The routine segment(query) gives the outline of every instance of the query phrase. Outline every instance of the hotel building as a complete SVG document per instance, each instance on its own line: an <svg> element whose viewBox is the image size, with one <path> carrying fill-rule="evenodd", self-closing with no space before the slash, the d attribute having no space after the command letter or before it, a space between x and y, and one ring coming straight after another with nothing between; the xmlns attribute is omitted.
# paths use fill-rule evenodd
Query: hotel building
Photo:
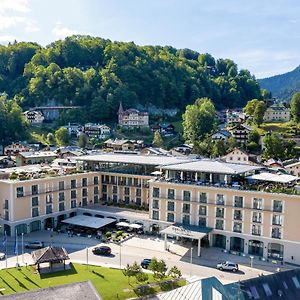
<svg viewBox="0 0 300 300"><path fill-rule="evenodd" d="M72 174L53 173L53 170L45 170L46 167L30 166L16 168L9 174L1 172L0 189L0 223L6 232L11 235L30 232L55 227L64 219L79 214L94 215L108 215L105 206L122 206L123 218L129 208L137 208L145 210L138 219L148 224L147 230L157 229L163 234L198 239L200 245L204 243L243 255L253 255L291 263L300 264L300 229L299 206L300 196L297 192L297 177L290 175L279 175L266 172L260 166L256 166L228 163L216 160L183 158L167 156L146 156L123 154L101 154L77 157L77 171ZM121 212L117 215L118 221L122 216Z"/></svg>

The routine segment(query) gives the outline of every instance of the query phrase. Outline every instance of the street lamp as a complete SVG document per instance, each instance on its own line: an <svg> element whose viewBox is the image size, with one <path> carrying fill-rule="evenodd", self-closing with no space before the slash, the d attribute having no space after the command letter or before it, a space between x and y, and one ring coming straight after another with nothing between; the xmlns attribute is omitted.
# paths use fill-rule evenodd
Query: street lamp
<svg viewBox="0 0 300 300"><path fill-rule="evenodd" d="M24 241L23 240L24 232L22 232L21 237L22 237L21 241L22 247L22 261L24 265Z"/></svg>
<svg viewBox="0 0 300 300"><path fill-rule="evenodd" d="M191 247L190 258L190 262L192 265L193 262L193 247ZM192 275L192 266L190 268L190 278Z"/></svg>
<svg viewBox="0 0 300 300"><path fill-rule="evenodd" d="M122 247L120 243L119 245L120 251L119 257L120 271L122 269L121 262L121 251Z"/></svg>

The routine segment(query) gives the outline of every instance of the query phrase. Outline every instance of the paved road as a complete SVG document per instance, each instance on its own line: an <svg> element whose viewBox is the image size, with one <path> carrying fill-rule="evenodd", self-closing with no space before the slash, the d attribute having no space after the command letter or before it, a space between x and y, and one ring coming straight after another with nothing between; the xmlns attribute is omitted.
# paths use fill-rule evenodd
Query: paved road
<svg viewBox="0 0 300 300"><path fill-rule="evenodd" d="M99 245L99 240L83 237L70 237L66 234L61 234L46 232L39 232L24 236L24 242L35 240L44 240L46 245L62 246L66 248L72 262L87 263L91 264L117 268L124 267L127 263L131 264L135 261L139 262L144 258L150 258L155 257L165 260L168 267L175 265L179 268L185 277L195 276L201 278L215 276L224 283L236 281L258 276L260 273L268 274L267 270L271 271L275 271L275 266L268 264L264 266L259 265L259 269L249 267L249 260L245 258L239 258L240 268L240 272L235 273L217 271L214 265L221 260L231 260L227 256L221 253L219 249L213 248L203 251L202 257L198 258L195 251L193 251L192 265L190 262L190 249L184 245L169 243L171 252L164 251L164 243L162 240L147 238L133 238L124 243L120 246L115 244L108 244L112 249L112 255L109 257L94 255L91 250L94 246ZM15 266L17 260L14 251L14 240L10 239L7 244L8 246L8 267ZM24 249L26 253L23 255L24 263L32 264L32 259L29 250ZM19 263L23 264L21 243L19 238ZM5 268L6 262L1 260L0 268ZM88 256L86 249L88 247Z"/></svg>

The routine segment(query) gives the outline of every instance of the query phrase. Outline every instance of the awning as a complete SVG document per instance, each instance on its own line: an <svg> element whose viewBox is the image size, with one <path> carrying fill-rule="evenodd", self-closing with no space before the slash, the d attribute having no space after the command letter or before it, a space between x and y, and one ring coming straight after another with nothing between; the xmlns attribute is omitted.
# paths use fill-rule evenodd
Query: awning
<svg viewBox="0 0 300 300"><path fill-rule="evenodd" d="M116 226L121 227L130 227L130 223L124 222L120 222L116 224Z"/></svg>
<svg viewBox="0 0 300 300"><path fill-rule="evenodd" d="M182 237L194 239L201 239L207 235L208 233L212 231L212 228L206 227L191 226L180 224L175 224L166 228L159 232L161 233L169 235Z"/></svg>
<svg viewBox="0 0 300 300"><path fill-rule="evenodd" d="M262 172L264 173L261 173L246 177L248 179L252 180L265 181L281 183L289 183L297 180L300 179L296 176L285 174L275 174L266 172Z"/></svg>
<svg viewBox="0 0 300 300"><path fill-rule="evenodd" d="M160 171L155 171L150 174L154 175L161 175L163 173Z"/></svg>
<svg viewBox="0 0 300 300"><path fill-rule="evenodd" d="M89 216L82 215L78 215L64 220L61 222L69 224L74 225L91 228L96 229L98 229L112 223L116 221L116 220L109 218L100 218Z"/></svg>
<svg viewBox="0 0 300 300"><path fill-rule="evenodd" d="M137 224L133 223L135 224L130 224L130 227L136 229L141 229L143 226L139 224Z"/></svg>

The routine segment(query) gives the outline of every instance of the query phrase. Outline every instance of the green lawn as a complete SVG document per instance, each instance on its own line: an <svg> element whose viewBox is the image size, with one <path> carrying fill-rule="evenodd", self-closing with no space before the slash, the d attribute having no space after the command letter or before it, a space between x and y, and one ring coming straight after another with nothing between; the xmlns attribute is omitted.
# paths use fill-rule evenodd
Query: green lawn
<svg viewBox="0 0 300 300"><path fill-rule="evenodd" d="M105 300L112 299L116 299L118 293L119 299L125 299L136 296L133 289L139 285L136 282L135 277L130 279L131 286L128 282L128 278L123 275L122 271L103 267L89 266L88 271L86 265L73 264L71 269L69 270L42 275L34 273L34 269L31 267L24 267L19 269L15 268L0 270L0 289L5 288L5 290L0 292L0 295L12 294L13 293L60 285L77 282L90 280L103 298ZM150 283L154 281L152 275L149 273L149 281Z"/></svg>

